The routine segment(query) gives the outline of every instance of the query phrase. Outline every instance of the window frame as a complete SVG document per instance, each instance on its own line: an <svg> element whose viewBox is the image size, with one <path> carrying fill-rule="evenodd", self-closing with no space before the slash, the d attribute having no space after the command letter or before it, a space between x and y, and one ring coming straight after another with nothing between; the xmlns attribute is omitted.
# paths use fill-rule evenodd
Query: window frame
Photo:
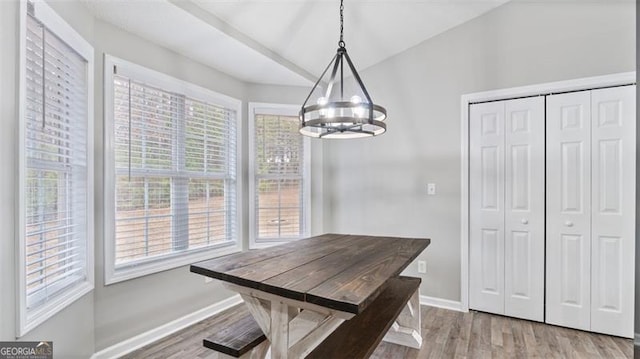
<svg viewBox="0 0 640 359"><path fill-rule="evenodd" d="M116 57L105 53L104 58L104 194L104 283L108 285L172 269L215 257L242 251L242 169L241 165L242 149L241 137L242 131L242 101L234 98L131 62ZM151 258L121 269L116 269L115 260L115 189L116 181L115 158L115 135L113 129L114 124L113 73L114 66L118 67L118 74L135 76L135 80L145 82L156 87L190 97L207 100L214 104L236 111L235 123L236 127L236 189L236 224L235 229L236 237L234 241L184 253L177 253L159 258Z"/></svg>
<svg viewBox="0 0 640 359"><path fill-rule="evenodd" d="M255 186L256 182L255 157L255 125L256 115L270 115L293 116L298 117L300 108L299 105L250 102L248 106L248 115L249 159L248 163L249 189L249 249L264 248L308 237L311 232L311 168L310 139L303 135L303 160L302 187L303 193L302 204L303 219L301 224L304 226L304 231L299 237L288 239L272 239L258 240L257 235L256 196Z"/></svg>
<svg viewBox="0 0 640 359"><path fill-rule="evenodd" d="M27 14L29 3L21 0L19 8L19 77L18 96L19 100L18 119L18 171L16 212L18 247L16 251L18 256L17 264L18 268L18 288L17 299L19 307L16 326L16 334L18 338L23 336L62 310L94 289L94 171L94 48L48 5L42 0L33 0L34 17L46 26L48 30L56 36L86 60L87 82L87 123L86 154L87 158L86 169L86 202L87 210L86 225L85 268L86 276L85 280L67 289L62 293L31 310L27 309L26 280L26 203L26 175L27 171L26 150L27 101L26 94L26 62Z"/></svg>

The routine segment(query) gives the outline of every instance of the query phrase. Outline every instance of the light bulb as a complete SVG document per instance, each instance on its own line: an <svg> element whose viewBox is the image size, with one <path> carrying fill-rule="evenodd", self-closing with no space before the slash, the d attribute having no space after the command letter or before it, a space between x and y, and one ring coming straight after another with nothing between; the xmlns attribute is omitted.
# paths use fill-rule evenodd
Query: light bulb
<svg viewBox="0 0 640 359"><path fill-rule="evenodd" d="M327 117L331 118L335 117L335 108L331 107L327 109L327 114L326 112Z"/></svg>
<svg viewBox="0 0 640 359"><path fill-rule="evenodd" d="M355 117L364 117L365 108L362 106L358 106L356 107L352 107L352 115ZM362 103L362 99L359 96L355 95L351 97L350 101L354 104L358 104Z"/></svg>
<svg viewBox="0 0 640 359"><path fill-rule="evenodd" d="M327 98L321 96L317 99L316 103L321 106L326 105L328 102ZM319 116L322 117L327 117L327 109L320 109L319 112Z"/></svg>

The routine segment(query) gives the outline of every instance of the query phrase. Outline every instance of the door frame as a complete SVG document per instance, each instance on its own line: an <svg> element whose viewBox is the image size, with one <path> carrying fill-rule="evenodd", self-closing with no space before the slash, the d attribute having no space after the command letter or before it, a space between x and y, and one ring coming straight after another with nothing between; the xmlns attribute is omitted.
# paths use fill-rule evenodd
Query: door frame
<svg viewBox="0 0 640 359"><path fill-rule="evenodd" d="M461 296L461 310L465 312L469 311L469 139L469 104L534 96L540 96L560 93L636 84L636 71L606 75L575 79L488 91L465 94L461 96L461 199L461 236L460 240L461 256L461 286L460 290Z"/></svg>

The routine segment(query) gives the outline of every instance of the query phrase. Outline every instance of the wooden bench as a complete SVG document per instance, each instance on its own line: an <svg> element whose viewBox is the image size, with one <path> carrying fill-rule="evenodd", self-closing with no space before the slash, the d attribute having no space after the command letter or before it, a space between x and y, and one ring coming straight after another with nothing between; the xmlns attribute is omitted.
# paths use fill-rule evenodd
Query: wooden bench
<svg viewBox="0 0 640 359"><path fill-rule="evenodd" d="M309 354L306 358L331 359L347 358L351 359L368 358L373 352L382 340L415 347L415 342L404 342L407 332L412 333L410 327L420 326L418 292L421 280L417 278L403 277L397 277L389 280L383 292L361 313L343 323ZM240 304L217 315L215 325L211 328L212 336L204 340L203 345L218 352L220 358L263 358L269 347L269 343L260 327L255 321L244 304ZM416 334L417 346L421 345L421 338ZM404 336L394 337L395 332L403 332ZM398 321L405 322L406 327L400 326ZM411 324L406 324L406 321L415 321ZM400 320L403 315L408 317Z"/></svg>
<svg viewBox="0 0 640 359"><path fill-rule="evenodd" d="M204 346L219 353L219 358L263 358L268 349L269 345L264 334L248 310L246 304L239 304L222 312L217 314L215 318L215 324L209 329L212 335L202 341Z"/></svg>
<svg viewBox="0 0 640 359"><path fill-rule="evenodd" d="M391 328L397 325L397 319L408 305L410 311L414 311L412 320L418 320L414 325L420 325L419 316L418 288L421 282L420 278L398 277L389 280L386 288L363 312L342 324L306 357L309 359L333 359L346 358L353 359L368 358L375 350L382 340L400 343L392 338L385 338L385 336L393 335L394 330L406 330L406 328ZM420 337L418 345L422 344Z"/></svg>

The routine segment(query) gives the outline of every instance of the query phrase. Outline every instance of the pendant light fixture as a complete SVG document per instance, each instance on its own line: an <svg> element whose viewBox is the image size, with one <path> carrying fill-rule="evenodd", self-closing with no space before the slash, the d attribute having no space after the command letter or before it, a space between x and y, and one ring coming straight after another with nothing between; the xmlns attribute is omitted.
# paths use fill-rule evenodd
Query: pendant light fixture
<svg viewBox="0 0 640 359"><path fill-rule="evenodd" d="M386 110L382 106L374 104L347 52L343 37L344 23L343 14L344 6L341 0L340 5L340 37L337 52L329 63L305 100L300 111L300 133L309 137L344 139L375 136L384 133L387 125L383 122L386 118ZM315 98L315 103L307 104L311 98ZM351 73L352 78L347 73L345 77L345 70ZM323 92L321 82L326 88ZM328 78L322 81L328 73Z"/></svg>

